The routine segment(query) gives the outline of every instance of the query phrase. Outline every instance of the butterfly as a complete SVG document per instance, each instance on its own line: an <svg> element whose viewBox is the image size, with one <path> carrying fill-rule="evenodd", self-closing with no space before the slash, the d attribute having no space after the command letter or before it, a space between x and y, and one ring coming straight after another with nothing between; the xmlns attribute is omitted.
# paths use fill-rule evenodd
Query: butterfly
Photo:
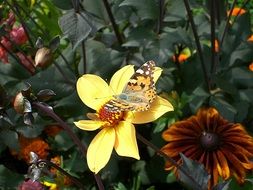
<svg viewBox="0 0 253 190"><path fill-rule="evenodd" d="M131 77L124 88L121 94L113 96L115 98L110 100L104 105L104 109L110 112L133 111L138 111L136 112L148 110L150 108L150 104L154 101L157 95L155 86L154 82L154 78L155 62L151 60L145 63L138 69L135 72Z"/></svg>

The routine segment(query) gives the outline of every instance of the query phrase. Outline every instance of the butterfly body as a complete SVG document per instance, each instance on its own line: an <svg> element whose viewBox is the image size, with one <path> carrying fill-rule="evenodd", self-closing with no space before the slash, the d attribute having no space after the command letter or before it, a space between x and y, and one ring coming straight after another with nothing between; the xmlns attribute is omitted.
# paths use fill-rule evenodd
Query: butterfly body
<svg viewBox="0 0 253 190"><path fill-rule="evenodd" d="M153 102L156 97L156 91L154 83L154 79L153 74L154 76L155 62L153 61L149 61L145 63L138 69L136 71L131 77L123 90L121 94L117 95L114 96L115 99L113 99L106 103L104 107L107 111L111 112L128 111L144 111L150 108L150 104Z"/></svg>

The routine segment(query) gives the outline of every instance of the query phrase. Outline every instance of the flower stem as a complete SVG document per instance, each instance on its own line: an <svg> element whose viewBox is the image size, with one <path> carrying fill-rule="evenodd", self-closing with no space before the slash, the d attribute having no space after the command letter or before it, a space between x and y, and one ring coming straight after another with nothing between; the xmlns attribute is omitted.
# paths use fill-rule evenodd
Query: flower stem
<svg viewBox="0 0 253 190"><path fill-rule="evenodd" d="M229 22L232 14L232 10L233 10L237 2L237 0L234 0L232 6L230 10L231 10L229 13L228 17L227 18L224 30L220 41L220 46L219 44L220 48L221 48L223 44L224 39L229 26Z"/></svg>
<svg viewBox="0 0 253 190"><path fill-rule="evenodd" d="M156 29L157 34L160 34L162 26L164 13L165 1L166 0L159 0L159 16L157 26L157 31Z"/></svg>
<svg viewBox="0 0 253 190"><path fill-rule="evenodd" d="M62 173L62 174L66 176L70 179L71 179L72 182L82 190L84 190L83 185L79 180L71 175L67 172L57 165L53 163L50 161L42 159L39 160L35 163L38 165L42 164L46 164L47 166L52 167L56 169Z"/></svg>
<svg viewBox="0 0 253 190"><path fill-rule="evenodd" d="M11 51L0 42L0 47L2 47L7 53L8 51L9 56L10 54L12 58L13 57L19 64L25 68L25 70L27 70L31 75L35 74L32 72L24 66L18 57Z"/></svg>
<svg viewBox="0 0 253 190"><path fill-rule="evenodd" d="M136 135L139 140L146 145L153 149L156 153L160 155L175 166L178 169L193 182L195 183L199 190L201 190L202 189L199 183L197 183L197 181L183 168L174 160L166 154L163 152L157 147L149 141L139 134L137 133Z"/></svg>
<svg viewBox="0 0 253 190"><path fill-rule="evenodd" d="M73 141L78 147L83 156L85 157L87 150L87 149L82 143L80 140L67 124L51 109L46 105L43 104L39 102L34 102L32 103L33 107L34 107L46 114L53 119L59 123L69 135ZM103 184L99 175L95 174L93 174L94 176L99 189L100 190L104 190L104 188Z"/></svg>
<svg viewBox="0 0 253 190"><path fill-rule="evenodd" d="M206 67L204 61L203 53L201 47L199 38L197 32L195 24L193 18L191 10L189 5L189 1L188 0L184 0L185 7L187 12L188 16L191 26L195 40L197 48L198 53L200 58L200 62L202 67L203 72L205 81L208 89L210 92L211 88L209 78L208 76Z"/></svg>
<svg viewBox="0 0 253 190"><path fill-rule="evenodd" d="M13 6L10 5L10 9L17 15L23 28L24 28L25 33L32 48L33 47L34 47L33 41L32 40L28 31L28 27L26 25L26 23L25 23L23 18L21 14L20 13L19 7L16 5L18 4L15 0L11 0L13 1ZM6 1L7 3L7 0Z"/></svg>
<svg viewBox="0 0 253 190"><path fill-rule="evenodd" d="M118 28L117 23L116 25L115 19L113 15L109 4L107 0L103 0L104 5L106 9L107 13L112 24L113 29L117 39L120 45L123 43L123 40Z"/></svg>
<svg viewBox="0 0 253 190"><path fill-rule="evenodd" d="M86 63L87 65L86 60L86 52L85 43L83 40L81 43L82 48L83 60L83 74L86 74L87 70L87 68Z"/></svg>
<svg viewBox="0 0 253 190"><path fill-rule="evenodd" d="M215 35L215 25L216 17L215 10L217 10L216 1L211 1L211 8L210 12L211 20L211 51L212 49L211 54L211 74L214 74L217 66L218 65L217 52L216 54L215 43L216 38Z"/></svg>

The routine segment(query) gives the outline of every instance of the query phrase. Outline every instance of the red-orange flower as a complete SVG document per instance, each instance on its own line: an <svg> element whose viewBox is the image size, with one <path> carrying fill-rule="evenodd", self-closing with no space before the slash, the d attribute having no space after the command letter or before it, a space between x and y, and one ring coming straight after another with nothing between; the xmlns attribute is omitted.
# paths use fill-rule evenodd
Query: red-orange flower
<svg viewBox="0 0 253 190"><path fill-rule="evenodd" d="M182 163L179 153L182 153L190 159L196 160L204 165L211 177L209 183L209 190L216 184L218 183L219 176L225 180L233 176L234 176L239 183L243 183L246 176L246 172L253 169L253 162L249 159L253 157L253 139L246 131L240 123L231 123L220 116L217 110L213 108L208 109L200 109L196 116L191 116L190 118L175 123L166 130L163 134L163 138L169 143L162 148L162 151L175 160L178 164ZM167 170L176 169L170 162L166 162L165 169Z"/></svg>
<svg viewBox="0 0 253 190"><path fill-rule="evenodd" d="M246 11L245 9L238 7L237 7L233 8L233 9L228 11L227 14L228 16L232 10L231 16L235 16L244 14Z"/></svg>
<svg viewBox="0 0 253 190"><path fill-rule="evenodd" d="M19 139L20 150L18 153L14 151L12 151L13 156L14 155L16 155L21 159L22 159L28 163L30 162L30 152L33 152L37 154L40 159L45 159L47 158L49 149L50 149L48 144L42 139L38 137L34 138L27 138L21 135L20 134Z"/></svg>
<svg viewBox="0 0 253 190"><path fill-rule="evenodd" d="M253 61L249 66L249 70L253 72Z"/></svg>
<svg viewBox="0 0 253 190"><path fill-rule="evenodd" d="M248 41L253 42L253 34L250 36L249 37L247 40Z"/></svg>
<svg viewBox="0 0 253 190"><path fill-rule="evenodd" d="M219 46L219 42L216 38L215 41L215 51L216 53L219 52L219 48L220 50Z"/></svg>

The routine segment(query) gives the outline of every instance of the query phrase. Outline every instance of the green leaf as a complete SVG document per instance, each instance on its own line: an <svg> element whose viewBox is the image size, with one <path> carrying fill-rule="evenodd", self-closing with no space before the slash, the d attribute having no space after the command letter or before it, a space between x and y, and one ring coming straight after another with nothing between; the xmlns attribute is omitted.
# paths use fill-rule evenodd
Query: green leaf
<svg viewBox="0 0 253 190"><path fill-rule="evenodd" d="M253 95L253 89L246 89L244 90L240 90L239 93L240 99L243 100L248 101L246 102L252 103L253 102L253 98L252 93Z"/></svg>
<svg viewBox="0 0 253 190"><path fill-rule="evenodd" d="M210 101L210 106L212 106L216 108L223 117L230 121L234 121L235 116L237 112L237 110L233 107L235 106L233 106L224 99L220 97L211 96Z"/></svg>
<svg viewBox="0 0 253 190"><path fill-rule="evenodd" d="M164 19L165 22L174 22L184 20L186 19L186 11L183 0L178 0L176 1L169 1L169 2L167 6L168 7L166 11L169 13L167 14L166 15Z"/></svg>
<svg viewBox="0 0 253 190"><path fill-rule="evenodd" d="M12 171L11 171L3 166L4 165L0 165L0 185L1 189L16 189L21 180L24 179L23 175L20 175Z"/></svg>
<svg viewBox="0 0 253 190"><path fill-rule="evenodd" d="M209 175L207 171L205 170L204 166L196 161L191 160L183 155L184 154L180 154L181 158L182 158L183 164L181 167L193 178L191 179L187 176L180 170L178 170L179 172L179 178L185 185L191 189L198 190L207 190L208 188ZM194 183L192 179L196 180L195 181Z"/></svg>
<svg viewBox="0 0 253 190"><path fill-rule="evenodd" d="M66 151L74 145L73 141L71 139L67 133L63 131L63 132L58 133L55 137L55 142L57 145L57 149L58 147L59 151Z"/></svg>
<svg viewBox="0 0 253 190"><path fill-rule="evenodd" d="M159 14L158 13L158 5L157 1L153 0L125 0L119 5L122 6L130 6L134 7L137 11L138 12L138 16L143 20L146 19L153 19L153 20L157 19Z"/></svg>
<svg viewBox="0 0 253 190"><path fill-rule="evenodd" d="M91 21L91 19L87 14L83 12L77 13L73 10L70 10L62 16L59 20L59 24L64 35L68 37L72 44L74 51L78 45L84 40L87 39L88 35L94 30L94 27Z"/></svg>
<svg viewBox="0 0 253 190"><path fill-rule="evenodd" d="M120 68L121 64L123 63L124 57L125 54L110 48L106 48L104 44L98 41L90 40L88 40L85 45L86 45L87 52L86 50L87 71L89 73L94 73L101 76L102 78L106 79L110 79L113 73Z"/></svg>
<svg viewBox="0 0 253 190"><path fill-rule="evenodd" d="M155 123L156 124L154 129L154 133L157 133L162 131L167 125L167 121L168 119L164 117L162 117L158 119Z"/></svg>
<svg viewBox="0 0 253 190"><path fill-rule="evenodd" d="M54 4L61 9L66 10L72 9L73 8L72 1L68 0L52 0L53 4Z"/></svg>
<svg viewBox="0 0 253 190"><path fill-rule="evenodd" d="M237 68L233 68L231 72L233 82L237 85L243 87L247 88L252 87L253 87L253 81L252 83L253 76L253 72L251 72L248 68L236 67Z"/></svg>
<svg viewBox="0 0 253 190"><path fill-rule="evenodd" d="M1 141L11 149L18 150L19 148L18 139L18 135L15 131L7 130L1 130L0 133L0 141Z"/></svg>
<svg viewBox="0 0 253 190"><path fill-rule="evenodd" d="M129 33L126 42L122 45L125 47L136 47L143 46L147 43L153 40L156 36L154 32L148 27L146 26L141 26L140 24L140 26L133 28Z"/></svg>

